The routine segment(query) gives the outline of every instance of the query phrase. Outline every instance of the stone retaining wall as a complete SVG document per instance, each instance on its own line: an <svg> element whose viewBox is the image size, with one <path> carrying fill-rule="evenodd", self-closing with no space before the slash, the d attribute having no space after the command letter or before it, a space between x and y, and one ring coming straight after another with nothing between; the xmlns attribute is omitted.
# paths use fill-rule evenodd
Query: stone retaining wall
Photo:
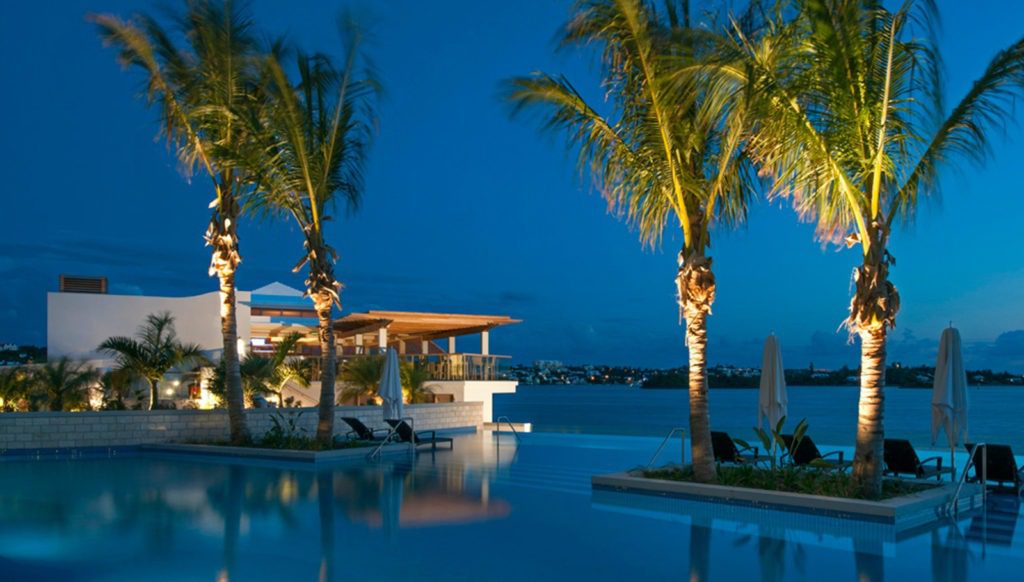
<svg viewBox="0 0 1024 582"><path fill-rule="evenodd" d="M227 441L229 434L227 410L160 410L156 411L139 411L6 413L0 414L0 454L5 450L127 446L140 444L206 441ZM458 402L458 403L406 405L405 414L414 418L416 431L479 427L482 423L482 402ZM295 409L247 409L249 430L254 437L261 436L274 425L271 416L282 412L286 417L299 414L297 424L311 436L316 432L317 408ZM344 434L349 430L340 417L356 417L372 428L384 427L382 408L375 406L339 407L335 409L335 434Z"/></svg>

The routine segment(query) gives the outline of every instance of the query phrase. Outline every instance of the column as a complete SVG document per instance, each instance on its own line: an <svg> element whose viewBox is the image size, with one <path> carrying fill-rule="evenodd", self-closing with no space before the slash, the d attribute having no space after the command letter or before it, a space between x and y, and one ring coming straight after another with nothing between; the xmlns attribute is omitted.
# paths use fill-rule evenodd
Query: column
<svg viewBox="0 0 1024 582"><path fill-rule="evenodd" d="M363 347L363 334L358 334L354 336L355 348L355 354L361 354L365 353Z"/></svg>
<svg viewBox="0 0 1024 582"><path fill-rule="evenodd" d="M425 355L429 354L429 341L427 340L422 340L421 343L421 353Z"/></svg>
<svg viewBox="0 0 1024 582"><path fill-rule="evenodd" d="M449 337L448 340L448 350L447 350L449 354L454 354L456 351L456 338L454 337Z"/></svg>
<svg viewBox="0 0 1024 582"><path fill-rule="evenodd" d="M489 330L485 330L481 332L481 355L489 355Z"/></svg>
<svg viewBox="0 0 1024 582"><path fill-rule="evenodd" d="M388 333L386 327L382 327L378 329L378 344L380 349L382 350L386 349L388 341Z"/></svg>

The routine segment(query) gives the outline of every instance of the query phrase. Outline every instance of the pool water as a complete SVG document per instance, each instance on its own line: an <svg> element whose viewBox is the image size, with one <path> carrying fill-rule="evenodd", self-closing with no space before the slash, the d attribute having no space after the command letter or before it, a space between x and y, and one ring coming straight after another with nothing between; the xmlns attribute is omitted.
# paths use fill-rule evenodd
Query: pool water
<svg viewBox="0 0 1024 582"><path fill-rule="evenodd" d="M355 461L318 470L294 464L247 462L153 453L128 453L102 458L0 459L0 580L482 580L648 579L737 580L845 580L920 579L943 580L1016 580L1024 570L1024 531L1020 531L1021 501L1011 496L990 496L990 511L898 536L883 524L843 521L827 517L590 490L589 476L646 463L659 438L528 433L518 444L510 434L481 433L457 435L454 450L396 455L378 462Z"/></svg>

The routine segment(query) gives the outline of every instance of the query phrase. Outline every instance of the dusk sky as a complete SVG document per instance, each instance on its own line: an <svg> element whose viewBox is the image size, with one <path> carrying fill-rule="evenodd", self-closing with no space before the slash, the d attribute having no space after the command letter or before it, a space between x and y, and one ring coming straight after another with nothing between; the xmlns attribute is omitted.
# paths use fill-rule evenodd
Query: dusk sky
<svg viewBox="0 0 1024 582"><path fill-rule="evenodd" d="M258 25L272 35L285 33L302 48L338 53L337 12L356 4L373 17L371 53L386 87L378 137L371 152L364 203L358 214L336 216L327 234L341 255L337 268L345 312L378 309L509 314L525 323L493 332L491 349L525 363L537 359L668 367L685 364L686 354L674 299L675 258L680 238L670 231L660 250L646 250L580 177L560 136L542 134L529 117L512 119L498 92L501 80L539 70L566 74L586 96L600 98L591 54L555 51L553 39L571 6L569 0L332 2L263 0L251 4ZM90 12L154 11L166 4L104 0L6 3L0 25L0 141L5 201L0 228L0 342L46 343L46 291L56 291L59 273L108 276L112 293L181 296L217 290L217 280L207 276L209 254L202 244L212 189L200 175L187 185L168 147L156 139L156 114L139 99L140 73L122 70L84 16ZM968 366L1024 371L1024 184L1024 107L1018 104L1018 122L994 140L994 156L984 168L945 175L942 199L925 202L914 225L896 232L890 248L898 261L891 275L902 296L902 308L889 350L890 361L933 364L940 331L951 321L963 332ZM781 338L787 367L856 365L859 351L838 328L846 313L857 251L823 247L784 202L756 204L745 227L713 232L718 294L710 324L709 362L758 366L764 336L773 331ZM956 103L998 50L1024 33L1024 4L1012 0L941 1L949 105ZM302 252L300 235L290 223L243 222L241 229L243 262L237 279L242 290L277 280L301 289L303 277L289 272Z"/></svg>

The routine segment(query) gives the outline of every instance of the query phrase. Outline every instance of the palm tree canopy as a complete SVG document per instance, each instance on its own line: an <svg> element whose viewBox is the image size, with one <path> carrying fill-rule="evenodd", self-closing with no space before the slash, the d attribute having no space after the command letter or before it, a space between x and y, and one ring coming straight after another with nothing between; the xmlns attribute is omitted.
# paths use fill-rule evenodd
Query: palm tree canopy
<svg viewBox="0 0 1024 582"><path fill-rule="evenodd" d="M571 147L577 148L580 172L591 175L611 210L625 216L630 224L637 227L642 241L655 246L661 239L666 224L673 216L684 233L684 254L701 253L710 244L708 228L714 221L730 224L743 220L756 180L743 149L745 122L742 110L736 107L743 84L726 77L705 75L701 65L716 44L707 40L708 32L690 21L688 3L684 1L678 9L669 1L661 11L652 3L639 0L589 0L578 2L574 17L564 28L562 45L598 45L601 50L602 84L614 114L602 115L584 99L567 78L540 73L510 80L505 92L517 112L527 107L542 109L546 128L566 131Z"/></svg>
<svg viewBox="0 0 1024 582"><path fill-rule="evenodd" d="M323 225L331 219L339 202L352 211L359 206L363 190L363 174L367 153L376 125L375 105L380 86L361 50L361 32L349 22L342 27L347 40L343 67L338 68L328 55L296 52L295 63L298 79L293 85L282 63L283 51L272 53L264 62L264 108L259 116L248 119L250 131L261 136L257 147L249 149L238 162L259 176L259 194L250 201L249 208L264 214L291 216L302 230L305 238L306 253L294 268L297 272L308 262L335 262L337 253L324 241ZM330 272L330 268L311 269L306 291L331 290L337 302L336 282L315 280L318 272Z"/></svg>
<svg viewBox="0 0 1024 582"><path fill-rule="evenodd" d="M184 365L209 363L200 345L192 343L183 343L178 339L174 325L174 317L168 312L147 315L146 323L140 327L136 337L115 336L104 341L98 349L107 353L115 358L119 369L128 371L134 375L155 382L163 378L166 373L172 369Z"/></svg>
<svg viewBox="0 0 1024 582"><path fill-rule="evenodd" d="M88 403L87 390L98 381L98 374L93 368L82 363L74 362L65 356L55 362L48 362L34 371L33 380L38 389L45 393L50 401L58 400L63 402L64 406L80 406Z"/></svg>
<svg viewBox="0 0 1024 582"><path fill-rule="evenodd" d="M145 94L150 104L157 106L161 113L162 133L174 147L187 175L191 175L197 165L218 184L218 175L229 167L223 161L234 158L221 151L245 139L245 125L233 120L238 111L254 104L258 94L258 55L262 52L251 18L243 11L235 10L231 2L197 0L188 2L185 12L172 15L173 30L168 31L154 18L139 13L127 21L110 14L91 15L104 42L117 48L119 61L126 67L139 67L146 73ZM218 185L231 188L231 184Z"/></svg>
<svg viewBox="0 0 1024 582"><path fill-rule="evenodd" d="M799 214L815 223L823 240L861 244L865 253L898 221L912 217L920 195L936 193L940 169L960 161L981 161L991 149L990 135L1008 121L1015 100L1024 92L1024 37L997 55L961 101L949 112L945 111L941 59L933 30L939 14L932 1L906 2L896 11L889 10L882 1L824 0L793 0L780 3L786 16L768 23L759 38L737 30L735 35L760 115L751 148L766 174L774 177L773 194L791 197Z"/></svg>

